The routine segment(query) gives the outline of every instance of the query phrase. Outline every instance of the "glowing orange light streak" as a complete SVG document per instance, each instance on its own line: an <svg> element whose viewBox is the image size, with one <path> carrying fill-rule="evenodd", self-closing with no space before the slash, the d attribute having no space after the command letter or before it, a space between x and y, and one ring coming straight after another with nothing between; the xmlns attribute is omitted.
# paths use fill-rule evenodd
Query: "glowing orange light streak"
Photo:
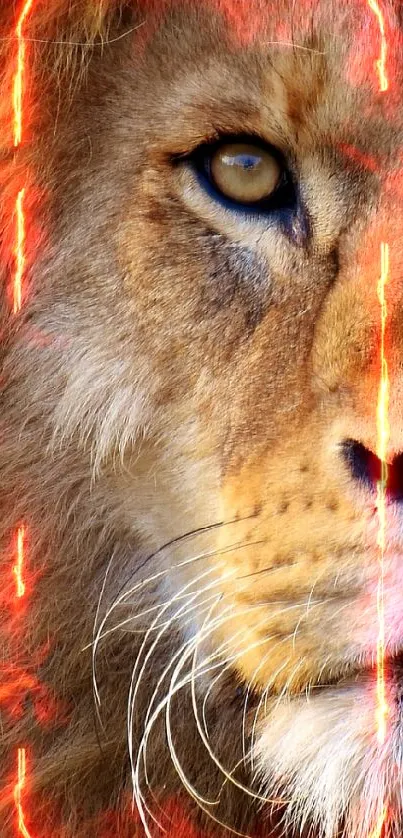
<svg viewBox="0 0 403 838"><path fill-rule="evenodd" d="M387 815L387 811L386 807L383 807L378 819L377 823L374 829L370 834L369 838L381 838L382 834L383 827L386 821Z"/></svg>
<svg viewBox="0 0 403 838"><path fill-rule="evenodd" d="M16 578L16 597L19 598L23 597L25 593L25 584L23 580L24 551L25 528L26 527L22 526L17 529L17 558L16 563L13 568L13 572Z"/></svg>
<svg viewBox="0 0 403 838"><path fill-rule="evenodd" d="M17 150L22 140L23 114L23 105L26 47L23 31L24 24L33 4L33 0L25 0L16 25L15 34L17 41L17 63L13 86L13 132L14 146ZM18 193L15 206L16 230L14 254L15 260L15 270L13 286L13 310L15 314L20 310L22 301L22 283L26 261L25 242L25 222L24 205L25 189L21 188ZM17 780L14 790L14 798L18 822L18 833L23 838L32 838L26 826L22 801L22 796L26 781L26 749L21 747L18 751L18 771ZM17 559L13 569L16 580L16 598L22 598L25 593L25 585L23 577L25 527L21 525L17 531Z"/></svg>
<svg viewBox="0 0 403 838"><path fill-rule="evenodd" d="M375 63L376 68L379 80L379 90L383 92L387 91L389 87L389 83L386 69L388 49L385 28L385 22L383 13L377 1L378 0L368 0L368 5L376 17L378 22L381 39L381 44L380 57Z"/></svg>
<svg viewBox="0 0 403 838"><path fill-rule="evenodd" d="M378 743L385 743L387 720L389 710L386 697L385 672L385 622L384 599L384 559L386 543L386 509L388 473L387 457L390 432L389 421L389 383L388 366L385 350L385 338L387 319L387 306L385 290L389 277L389 245L385 242L381 242L381 268L377 288L377 295L380 306L381 320L380 365L380 376L377 405L377 455L381 465L380 478L377 483L377 497L376 504L379 523L377 541L379 552L379 571L377 593L378 636L377 641L377 682L376 687L377 703L375 715ZM377 0L367 0L369 7L377 19L381 39L380 56L375 63L379 84L379 92L385 92L390 87L386 68L388 51L384 15ZM383 806L370 838L381 838L387 819L387 808Z"/></svg>
<svg viewBox="0 0 403 838"><path fill-rule="evenodd" d="M381 463L381 472L380 479L377 484L377 499L376 503L379 523L377 542L379 549L379 575L377 597L378 627L377 656L377 702L376 717L378 741L382 744L385 740L388 709L385 692L385 669L384 662L385 640L384 601L384 559L386 535L386 493L388 477L388 467L386 461L390 430L388 417L389 401L389 387L388 366L385 354L385 335L387 316L387 307L385 291L389 276L389 248L387 243L381 242L381 273L377 288L378 298L381 309L381 341L380 348L381 374L378 394L377 415L377 455Z"/></svg>
<svg viewBox="0 0 403 838"><path fill-rule="evenodd" d="M16 25L15 33L17 40L18 49L17 58L17 65L13 87L14 130L14 146L17 147L21 144L22 136L23 93L24 87L25 61L25 55L26 49L25 40L23 36L23 26L33 4L33 0L26 0Z"/></svg>
<svg viewBox="0 0 403 838"><path fill-rule="evenodd" d="M17 64L13 86L13 127L14 147L18 148L22 140L23 112L23 103L26 47L23 32L23 26L33 4L33 0L27 0L24 4L16 25L15 33L17 41ZM22 291L22 282L25 265L25 219L23 206L25 190L21 189L18 193L15 212L16 216L15 273L13 287L13 310L16 314L21 309Z"/></svg>
<svg viewBox="0 0 403 838"><path fill-rule="evenodd" d="M22 802L22 797L26 781L26 753L25 748L20 748L18 751L18 779L14 789L14 797L18 820L18 828L19 834L25 838L32 838L32 837L26 826Z"/></svg>
<svg viewBox="0 0 403 838"><path fill-rule="evenodd" d="M14 277L13 306L14 313L16 313L21 309L22 293L22 282L26 260L25 253L25 220L23 204L25 193L25 188L19 191L16 202L16 233L15 258L16 269Z"/></svg>

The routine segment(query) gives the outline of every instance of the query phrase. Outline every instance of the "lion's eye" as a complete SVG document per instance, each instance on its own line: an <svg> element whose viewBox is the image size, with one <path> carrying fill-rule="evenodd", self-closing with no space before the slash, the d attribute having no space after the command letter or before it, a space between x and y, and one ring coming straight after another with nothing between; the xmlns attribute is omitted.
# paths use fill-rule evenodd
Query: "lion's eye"
<svg viewBox="0 0 403 838"><path fill-rule="evenodd" d="M296 183L282 155L278 150L264 142L249 136L224 136L218 141L201 145L187 158L198 177L200 186L214 199L232 211L244 212L248 215L272 215L286 225L291 213L296 213L298 206L298 192Z"/></svg>
<svg viewBox="0 0 403 838"><path fill-rule="evenodd" d="M264 201L271 197L281 182L283 173L280 163L269 151L252 144L235 142L220 145L209 158L209 173L211 182L218 191L224 196L235 202L249 205Z"/></svg>

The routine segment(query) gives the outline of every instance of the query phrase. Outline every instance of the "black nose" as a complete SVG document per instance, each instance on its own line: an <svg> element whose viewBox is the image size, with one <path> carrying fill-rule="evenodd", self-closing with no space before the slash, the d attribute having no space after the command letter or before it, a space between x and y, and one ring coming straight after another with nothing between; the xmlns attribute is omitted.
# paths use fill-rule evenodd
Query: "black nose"
<svg viewBox="0 0 403 838"><path fill-rule="evenodd" d="M381 461L372 451L368 449L362 444L354 440L346 440L342 445L343 458L349 469L351 477L363 487L372 491L376 492L378 482L381 478ZM386 491L388 499L393 502L399 503L403 503L403 452L394 458L392 462L387 465L387 482Z"/></svg>

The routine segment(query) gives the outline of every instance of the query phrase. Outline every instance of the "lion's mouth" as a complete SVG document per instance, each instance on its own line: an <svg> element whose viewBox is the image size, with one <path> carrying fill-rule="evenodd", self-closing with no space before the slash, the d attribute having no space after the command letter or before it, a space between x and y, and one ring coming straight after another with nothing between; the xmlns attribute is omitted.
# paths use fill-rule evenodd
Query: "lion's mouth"
<svg viewBox="0 0 403 838"><path fill-rule="evenodd" d="M346 688L355 685L361 685L375 684L377 679L377 669L376 665L364 662L360 662L343 665L337 672L326 674L322 672L309 688L315 692ZM383 663L383 672L385 683L393 687L394 691L401 691L401 700L403 704L403 651L400 651L395 654L389 654L385 656Z"/></svg>
<svg viewBox="0 0 403 838"><path fill-rule="evenodd" d="M320 825L319 835L326 837L337 834L368 838L379 818L380 807L385 799L393 801L391 808L396 819L400 818L403 807L400 781L403 759L402 743L403 653L385 659L385 675L388 710L385 740L380 742L377 729L377 700L376 667L351 667L333 678L319 679L312 695L301 695L290 701L286 698L274 700L260 726L255 751L261 785L268 797L278 792L285 801L285 819L290 825L294 823L305 824ZM313 828L311 834L317 834Z"/></svg>

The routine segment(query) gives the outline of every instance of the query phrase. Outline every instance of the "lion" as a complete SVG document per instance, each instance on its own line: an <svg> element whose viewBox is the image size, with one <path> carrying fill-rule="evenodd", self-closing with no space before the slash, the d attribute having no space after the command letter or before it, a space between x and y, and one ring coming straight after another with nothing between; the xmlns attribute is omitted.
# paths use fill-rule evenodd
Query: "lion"
<svg viewBox="0 0 403 838"><path fill-rule="evenodd" d="M24 21L23 136L17 148L12 140L17 4L4 4L1 13L1 542L2 547L1 836L89 838L112 836L299 836L365 838L384 820L394 835L402 832L402 679L403 293L401 275L402 45L400 4L354 2L271 0L35 0ZM388 378L385 532L380 600L379 483L383 467L378 448L382 327ZM24 260L20 309L13 312L11 296L16 259L16 195L24 190ZM25 591L15 596L15 559L18 538ZM382 270L387 307L383 328L378 288ZM379 643L383 649L384 702L379 695ZM382 742L376 724L381 712L386 726ZM17 776L17 755L24 758L24 773Z"/></svg>

